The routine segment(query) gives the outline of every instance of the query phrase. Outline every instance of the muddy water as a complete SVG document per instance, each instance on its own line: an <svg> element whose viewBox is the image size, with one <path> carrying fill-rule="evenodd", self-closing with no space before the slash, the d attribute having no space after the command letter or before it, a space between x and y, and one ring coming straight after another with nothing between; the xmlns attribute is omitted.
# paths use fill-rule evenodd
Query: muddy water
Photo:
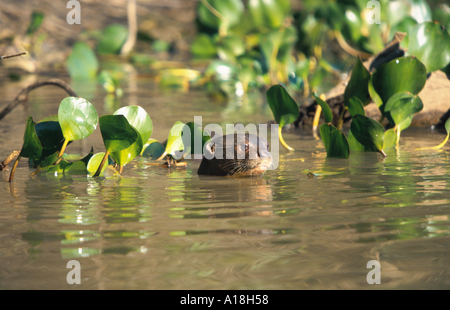
<svg viewBox="0 0 450 310"><path fill-rule="evenodd" d="M442 151L417 151L416 147L436 145L444 139L444 134L427 129L403 131L400 151L391 150L385 160L375 153L352 153L349 160L325 159L323 145L306 130L289 130L284 137L297 151L290 153L281 149L279 167L259 178L235 178L201 177L197 176L199 161L189 161L186 169L171 169L149 165L146 159L140 158L127 165L121 178L97 179L81 175L32 175L25 161L20 164L13 183L7 183L8 172L4 173L0 185L0 289L339 289L450 288L450 228L449 221L450 207L448 146ZM119 101L106 100L103 90L80 88L79 95L88 97L102 116L128 104L138 104L145 108L154 121L154 138L164 141L174 121L190 122L196 116L203 116L203 123L261 123L270 119L270 113L262 101L214 103L203 93L194 90L187 94L175 91L162 92L143 78L124 85L125 95ZM51 87L33 91L28 106L20 106L0 122L0 157L4 158L13 150L20 150L25 121L29 114L38 120L55 113L64 93ZM72 143L66 152L84 155L92 145L97 152L104 150L98 130L85 141ZM66 266L71 259L79 262L81 284L68 284L67 276L71 269ZM367 275L373 269L366 266L371 259L380 262L380 284L368 284ZM22 85L8 84L0 86L3 96L2 105L15 97Z"/></svg>

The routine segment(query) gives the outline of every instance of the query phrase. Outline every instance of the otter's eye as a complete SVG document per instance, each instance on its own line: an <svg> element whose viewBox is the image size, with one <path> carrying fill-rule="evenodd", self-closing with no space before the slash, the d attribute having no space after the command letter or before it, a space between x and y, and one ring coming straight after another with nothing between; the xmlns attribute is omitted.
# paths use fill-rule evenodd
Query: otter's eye
<svg viewBox="0 0 450 310"><path fill-rule="evenodd" d="M245 144L244 148L245 146L245 151L246 153L249 149L249 145L247 144Z"/></svg>

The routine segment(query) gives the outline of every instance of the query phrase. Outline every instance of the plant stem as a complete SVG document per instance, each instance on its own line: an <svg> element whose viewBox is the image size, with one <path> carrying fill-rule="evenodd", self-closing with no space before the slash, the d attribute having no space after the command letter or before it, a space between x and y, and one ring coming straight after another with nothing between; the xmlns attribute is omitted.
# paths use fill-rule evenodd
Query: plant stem
<svg viewBox="0 0 450 310"><path fill-rule="evenodd" d="M433 147L417 148L414 150L418 150L435 149L439 149L441 148L448 142L449 138L450 135L447 135L443 142L438 145Z"/></svg>
<svg viewBox="0 0 450 310"><path fill-rule="evenodd" d="M56 165L61 161L61 160L64 154L66 148L69 142L66 138L61 149L59 153L59 155L57 161L53 164Z"/></svg>
<svg viewBox="0 0 450 310"><path fill-rule="evenodd" d="M5 55L0 57L0 60L10 58L19 56L27 54L29 52L23 52L19 53L10 55Z"/></svg>
<svg viewBox="0 0 450 310"><path fill-rule="evenodd" d="M12 182L14 178L15 171L19 162L19 161L21 157L20 155L19 155L14 163L13 167L12 168L9 180L9 182Z"/></svg>
<svg viewBox="0 0 450 310"><path fill-rule="evenodd" d="M106 161L109 155L109 153L107 150L96 172L93 177L97 177L99 176Z"/></svg>
<svg viewBox="0 0 450 310"><path fill-rule="evenodd" d="M283 146L290 151L295 151L295 149L294 149L288 145L286 143L282 137L282 128L280 125L278 131L279 139L280 141Z"/></svg>
<svg viewBox="0 0 450 310"><path fill-rule="evenodd" d="M202 4L214 15L221 20L222 23L219 27L219 35L220 37L224 37L227 35L228 21L225 17L214 8L209 2L205 0L201 0Z"/></svg>

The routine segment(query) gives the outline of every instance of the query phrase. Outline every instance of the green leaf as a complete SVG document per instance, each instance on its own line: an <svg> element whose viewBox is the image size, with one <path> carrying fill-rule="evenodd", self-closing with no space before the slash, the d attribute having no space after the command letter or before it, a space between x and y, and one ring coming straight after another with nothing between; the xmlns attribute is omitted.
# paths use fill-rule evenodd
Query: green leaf
<svg viewBox="0 0 450 310"><path fill-rule="evenodd" d="M28 34L26 35L31 35L37 32L43 21L44 17L44 13L37 11L33 11L31 17L31 21L26 33Z"/></svg>
<svg viewBox="0 0 450 310"><path fill-rule="evenodd" d="M445 123L445 127L447 134L450 134L450 116Z"/></svg>
<svg viewBox="0 0 450 310"><path fill-rule="evenodd" d="M450 62L450 35L438 22L426 22L416 25L411 31L409 35L408 54L416 56L427 68L427 73L441 69L447 66Z"/></svg>
<svg viewBox="0 0 450 310"><path fill-rule="evenodd" d="M327 157L344 158L349 158L350 148L349 143L347 139L343 133L331 124L322 124L320 128L320 132L321 136L323 142L327 153Z"/></svg>
<svg viewBox="0 0 450 310"><path fill-rule="evenodd" d="M68 97L63 99L58 110L58 118L64 138L69 141L73 141L83 139L87 137L96 129L98 122L98 115L96 110L92 104L83 98L77 97Z"/></svg>
<svg viewBox="0 0 450 310"><path fill-rule="evenodd" d="M183 141L182 136L182 132L185 125L182 121L177 121L173 126L170 131L169 134L167 141L165 152L170 155L176 159L179 159L177 153L184 149Z"/></svg>
<svg viewBox="0 0 450 310"><path fill-rule="evenodd" d="M353 117L358 114L363 115L365 116L365 112L363 104L359 98L357 97L352 97L349 101L348 105L347 105L349 112L351 115Z"/></svg>
<svg viewBox="0 0 450 310"><path fill-rule="evenodd" d="M136 157L140 154L143 148L143 141L139 133L138 132L138 136L136 139L134 143L127 148L119 151L113 152L110 153L111 158L120 166L124 166L130 162Z"/></svg>
<svg viewBox="0 0 450 310"><path fill-rule="evenodd" d="M125 26L118 24L113 24L108 26L103 30L102 35L97 47L97 52L101 54L119 54L121 49L127 38L128 34L128 30Z"/></svg>
<svg viewBox="0 0 450 310"><path fill-rule="evenodd" d="M286 125L294 122L298 117L299 109L296 101L292 98L284 87L280 85L274 85L268 89L266 96L268 103L271 109L274 116L276 122L282 127Z"/></svg>
<svg viewBox="0 0 450 310"><path fill-rule="evenodd" d="M351 125L351 129L352 133L358 142L364 146L366 151L382 152L384 143L384 129L382 125L378 122L368 117L357 114L353 119Z"/></svg>
<svg viewBox="0 0 450 310"><path fill-rule="evenodd" d="M408 92L402 92L394 95L388 100L385 106L385 115L391 124L395 125L399 124L407 118L414 115L415 113L419 112L423 109L423 105L422 101L419 96L412 94Z"/></svg>
<svg viewBox="0 0 450 310"><path fill-rule="evenodd" d="M42 153L42 146L35 129L35 123L30 115L27 120L26 127L23 140L23 145L19 156L32 159L34 161L38 161Z"/></svg>
<svg viewBox="0 0 450 310"><path fill-rule="evenodd" d="M347 137L349 144L350 149L352 152L355 151L365 151L365 147L355 138L351 130L349 130Z"/></svg>
<svg viewBox="0 0 450 310"><path fill-rule="evenodd" d="M361 102L363 106L367 105L371 101L370 96L368 90L368 85L370 78L370 74L368 70L364 66L359 56L356 60L355 66L352 71L351 77L345 89L344 94L344 105L349 107L350 99L353 97L357 97Z"/></svg>
<svg viewBox="0 0 450 310"><path fill-rule="evenodd" d="M287 0L249 0L248 4L248 8L254 24L257 27L264 27L277 28L282 26L283 22L290 10L290 2Z"/></svg>
<svg viewBox="0 0 450 310"><path fill-rule="evenodd" d="M331 109L328 104L317 95L318 94L313 93L313 95L316 100L317 104L318 104L321 106L324 117L326 123L331 123L333 119L333 115Z"/></svg>
<svg viewBox="0 0 450 310"><path fill-rule="evenodd" d="M100 130L102 135L106 150L110 153L120 151L126 149L132 145L136 141L139 136L138 132L131 126L125 116L121 115L104 115L99 118Z"/></svg>
<svg viewBox="0 0 450 310"><path fill-rule="evenodd" d="M142 107L138 106L125 106L114 112L114 115L124 115L128 121L130 125L134 127L138 131L141 136L143 143L147 142L152 134L153 128L153 124L151 119L147 112Z"/></svg>
<svg viewBox="0 0 450 310"><path fill-rule="evenodd" d="M188 123L184 125L186 126L183 130L184 133L186 131L186 127L189 128L190 136L186 138L183 134L182 138L183 144L185 148L185 152L188 154L203 154L203 150L205 143L209 141L211 138L209 134L204 132L200 125L197 124L193 122L188 122ZM196 137L201 137L201 140L197 148L195 146L195 142Z"/></svg>
<svg viewBox="0 0 450 310"><path fill-rule="evenodd" d="M386 130L384 134L383 150L387 150L393 147L397 144L397 135L394 129L391 128L391 129Z"/></svg>
<svg viewBox="0 0 450 310"><path fill-rule="evenodd" d="M101 153L97 153L90 158L87 164L86 168L88 172L88 173L93 174L96 172L105 154L104 152L99 152ZM101 172L105 172L103 171L108 167L106 166L111 165L114 163L110 157L108 157L108 165L107 165L103 165Z"/></svg>
<svg viewBox="0 0 450 310"><path fill-rule="evenodd" d="M141 156L153 159L157 159L161 157L164 153L165 151L165 147L155 139L149 139L149 140L143 147L143 151L141 152Z"/></svg>
<svg viewBox="0 0 450 310"><path fill-rule="evenodd" d="M206 0L214 10L216 10L224 19L219 18L208 8L202 3L199 4L198 9L198 17L201 22L206 25L213 28L218 28L225 25L228 28L236 24L240 21L240 18L244 11L244 6L241 0Z"/></svg>
<svg viewBox="0 0 450 310"><path fill-rule="evenodd" d="M94 53L86 43L80 42L76 42L74 45L71 53L67 60L67 66L71 79L74 80L81 81L93 79L96 77L99 66L98 61Z"/></svg>
<svg viewBox="0 0 450 310"><path fill-rule="evenodd" d="M51 155L60 150L64 143L64 137L62 132L61 127L58 121L45 121L52 119L49 117L39 122L35 125L35 129L41 143L42 147L42 152L40 160L41 160ZM35 162L35 166L39 164L39 162ZM53 162L48 164L52 164L54 161Z"/></svg>
<svg viewBox="0 0 450 310"><path fill-rule="evenodd" d="M210 36L206 34L202 33L199 33L191 45L191 52L195 57L200 58L212 58L216 56L217 54L217 49L215 44Z"/></svg>
<svg viewBox="0 0 450 310"><path fill-rule="evenodd" d="M426 67L417 58L409 56L395 59L378 67L372 75L369 84L369 92L382 113L384 116L384 109L385 105L390 98L397 93L404 92L409 92L416 95L422 90L426 82Z"/></svg>

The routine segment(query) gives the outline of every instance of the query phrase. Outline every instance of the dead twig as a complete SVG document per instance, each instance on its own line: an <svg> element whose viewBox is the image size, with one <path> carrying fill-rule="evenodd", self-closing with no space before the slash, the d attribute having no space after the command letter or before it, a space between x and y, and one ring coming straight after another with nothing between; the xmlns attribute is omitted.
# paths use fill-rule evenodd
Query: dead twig
<svg viewBox="0 0 450 310"><path fill-rule="evenodd" d="M64 89L70 96L77 97L76 93L74 91L67 83L62 80L58 79L49 79L49 80L37 82L28 86L21 91L14 100L14 101L5 107L0 113L0 121L4 117L10 112L17 106L21 103L26 101L28 98L28 93L32 90L45 85L52 85L60 87Z"/></svg>

